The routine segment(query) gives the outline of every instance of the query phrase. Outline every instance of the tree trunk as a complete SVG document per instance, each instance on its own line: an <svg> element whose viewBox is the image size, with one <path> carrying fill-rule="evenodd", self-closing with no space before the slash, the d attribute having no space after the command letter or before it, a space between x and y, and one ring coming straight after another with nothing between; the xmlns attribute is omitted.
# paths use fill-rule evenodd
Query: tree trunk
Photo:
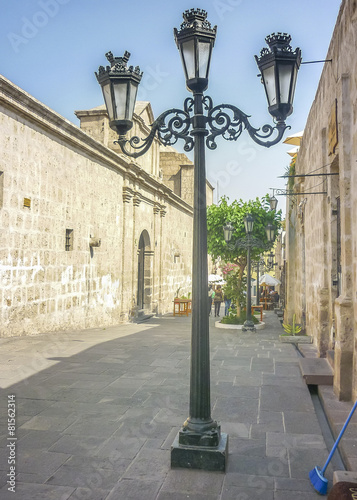
<svg viewBox="0 0 357 500"><path fill-rule="evenodd" d="M241 310L239 298L238 296L236 303L236 307L237 313L236 313L238 317L241 315ZM237 281L238 281L238 289L241 289L242 283L242 276L240 271Z"/></svg>
<svg viewBox="0 0 357 500"><path fill-rule="evenodd" d="M244 272L246 265L246 257L245 257L238 259L237 263L239 267L238 282L238 289L241 290L242 288L242 284ZM241 307L239 301L239 297L237 300L237 316L239 317L241 314Z"/></svg>

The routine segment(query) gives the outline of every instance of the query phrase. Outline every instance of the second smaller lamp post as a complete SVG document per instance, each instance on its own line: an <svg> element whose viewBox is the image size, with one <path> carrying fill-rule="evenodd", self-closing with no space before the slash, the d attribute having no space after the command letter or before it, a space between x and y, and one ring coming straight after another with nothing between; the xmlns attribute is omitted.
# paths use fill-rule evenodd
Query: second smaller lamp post
<svg viewBox="0 0 357 500"><path fill-rule="evenodd" d="M251 248L258 247L265 247L265 244L260 240L252 236L254 224L254 220L253 215L249 214L243 218L247 237L238 239L232 247L232 249L241 248L247 248L247 289L246 312L246 320L243 326L243 331L255 331L255 327L252 320L251 307ZM224 232L224 238L227 244L230 243L234 229L230 222L223 228ZM273 224L268 224L265 229L268 242L271 243L274 241L275 231ZM258 282L256 286L260 286Z"/></svg>

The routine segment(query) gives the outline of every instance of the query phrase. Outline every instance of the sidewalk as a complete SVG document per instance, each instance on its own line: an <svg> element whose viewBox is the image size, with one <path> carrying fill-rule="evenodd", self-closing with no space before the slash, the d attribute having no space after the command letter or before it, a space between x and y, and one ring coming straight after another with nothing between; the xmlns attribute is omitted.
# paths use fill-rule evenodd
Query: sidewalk
<svg viewBox="0 0 357 500"><path fill-rule="evenodd" d="M298 363L299 355L292 345L279 343L280 324L274 312L265 315L266 329L253 334L215 328L211 317L211 393L212 417L221 422L222 432L229 433L229 455L226 473L179 469L170 470L170 448L179 429L188 416L190 331L192 318L176 317L153 318L144 324L130 324L104 329L93 329L0 340L0 409L2 416L0 430L0 498L28 500L105 500L312 500L321 498L311 487L307 473L317 465L323 466L328 454L308 389L301 376ZM15 399L16 407L15 447L10 448L6 413ZM15 494L8 490L9 459L15 459ZM326 476L332 487L332 469L329 465ZM330 393L331 404L336 412L336 402Z"/></svg>

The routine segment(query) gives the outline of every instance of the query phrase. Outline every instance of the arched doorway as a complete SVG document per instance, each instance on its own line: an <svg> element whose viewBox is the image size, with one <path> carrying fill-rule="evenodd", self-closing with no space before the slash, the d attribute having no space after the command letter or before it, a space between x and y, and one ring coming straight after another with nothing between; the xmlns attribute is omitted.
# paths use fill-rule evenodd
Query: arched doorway
<svg viewBox="0 0 357 500"><path fill-rule="evenodd" d="M137 292L137 305L139 309L143 309L147 311L151 311L152 282L152 257L153 253L150 246L150 238L148 233L145 229L140 236L138 248L138 269Z"/></svg>

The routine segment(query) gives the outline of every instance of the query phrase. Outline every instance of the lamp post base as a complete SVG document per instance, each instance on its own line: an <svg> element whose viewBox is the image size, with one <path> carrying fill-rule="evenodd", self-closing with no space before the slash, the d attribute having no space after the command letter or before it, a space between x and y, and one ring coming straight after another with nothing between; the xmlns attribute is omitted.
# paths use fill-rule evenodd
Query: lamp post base
<svg viewBox="0 0 357 500"><path fill-rule="evenodd" d="M177 435L174 442L171 447L171 468L179 468L198 469L210 471L225 471L228 459L228 435L224 433L221 433L219 442L217 446L195 446L183 445L179 443L179 437L180 431Z"/></svg>
<svg viewBox="0 0 357 500"><path fill-rule="evenodd" d="M250 320L246 320L243 325L242 330L243 332L248 331L256 332L255 324Z"/></svg>

